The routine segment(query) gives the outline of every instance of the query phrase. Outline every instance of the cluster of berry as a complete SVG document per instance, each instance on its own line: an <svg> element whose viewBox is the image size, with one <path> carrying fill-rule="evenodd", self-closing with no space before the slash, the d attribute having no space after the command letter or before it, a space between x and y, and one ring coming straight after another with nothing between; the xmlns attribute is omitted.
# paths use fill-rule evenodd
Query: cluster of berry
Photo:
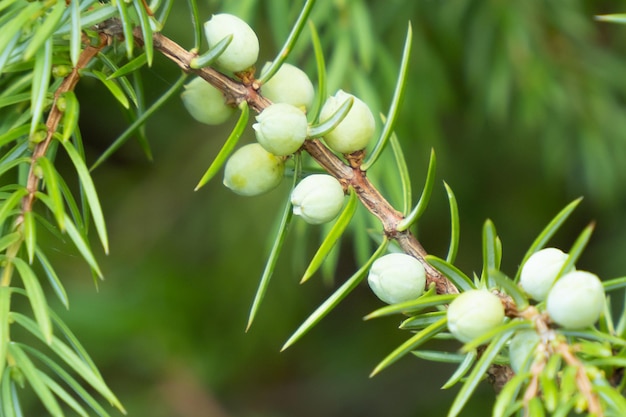
<svg viewBox="0 0 626 417"><path fill-rule="evenodd" d="M297 67L284 63L275 74L261 86L261 93L273 103L259 114L253 127L257 142L245 145L234 152L227 161L224 171L224 184L238 195L252 196L262 194L278 186L284 176L285 160L298 151L310 136L311 127L306 116L312 105L315 93L313 85L307 75ZM231 14L217 14L203 25L210 49L227 36L232 36L231 42L214 63L216 68L222 71L235 74L250 71L258 59L259 43L255 33L246 22ZM320 123L329 120L347 100L352 100L352 106L342 121L324 135L323 140L330 149L341 154L349 154L365 148L373 136L375 125L373 114L365 103L352 95L340 90L335 95L328 98L320 112ZM330 221L338 215L343 206L345 193L338 179L326 174L314 174L306 177L296 186L291 195L294 213L309 223L318 224ZM221 124L235 111L226 102L221 92L199 77L186 85L186 89L182 96L183 103L195 119L206 124ZM268 68L267 63L262 72Z"/></svg>

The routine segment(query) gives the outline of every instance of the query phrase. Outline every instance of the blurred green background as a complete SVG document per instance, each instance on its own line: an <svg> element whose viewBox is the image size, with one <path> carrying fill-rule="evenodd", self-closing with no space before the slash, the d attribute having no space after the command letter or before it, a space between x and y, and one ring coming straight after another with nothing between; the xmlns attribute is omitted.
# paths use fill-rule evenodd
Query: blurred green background
<svg viewBox="0 0 626 417"><path fill-rule="evenodd" d="M256 322L248 333L244 332L247 316L269 249L276 218L288 193L287 183L263 197L245 198L230 193L217 178L199 192L192 191L232 128L235 119L218 128L195 123L176 96L146 125L155 160L147 161L136 142L129 143L93 173L107 216L112 248L109 256L99 256L106 277L96 290L82 259L60 247L55 258L70 295L71 310L55 307L81 339L132 416L171 417L209 417L410 416L443 415L457 390L440 391L452 368L407 357L371 380L367 375L380 360L410 335L397 329L398 317L363 323L362 317L382 305L363 285L302 340L283 353L278 352L291 333L333 290L331 281L316 277L303 286L298 284L306 260L312 255L320 231L296 221L290 237ZM320 0L312 14L326 52L331 92L342 87L367 101L376 112L385 112L393 91L408 21L412 22L414 37L408 86L396 131L404 147L416 197L424 179L431 147L438 155L438 185L417 233L428 252L444 256L449 238L449 213L442 182L447 181L457 195L461 217L461 246L457 264L467 273L480 271L480 230L486 217L495 221L504 246L503 269L512 275L531 240L564 205L581 195L586 198L553 243L566 251L586 223L597 220L596 233L578 266L610 279L626 272L626 187L626 27L593 21L596 14L626 12L626 3L610 1L392 0L388 1ZM303 2L235 0L200 2L202 16L226 10L246 19L260 36L262 60L271 60L280 48ZM81 128L91 163L128 125L118 107L97 82L85 78L76 92L81 100ZM143 70L149 103L173 83L180 71L160 55L152 68ZM191 47L193 36L186 2L176 2L163 33L187 48ZM390 157L373 168L372 179L393 202L398 179ZM309 34L306 29L290 60L317 79ZM350 238L343 241L334 281L340 283L358 267ZM486 383L464 415L488 415L494 396Z"/></svg>

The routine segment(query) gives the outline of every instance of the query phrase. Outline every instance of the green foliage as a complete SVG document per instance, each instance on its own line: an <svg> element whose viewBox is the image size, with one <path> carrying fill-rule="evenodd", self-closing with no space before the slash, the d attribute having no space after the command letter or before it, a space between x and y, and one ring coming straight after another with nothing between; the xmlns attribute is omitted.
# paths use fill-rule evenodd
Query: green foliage
<svg viewBox="0 0 626 417"><path fill-rule="evenodd" d="M373 262L388 251L403 251L417 258L427 270L427 291L417 299L376 309L364 319L401 315L400 330L412 333L373 368L372 377L407 355L454 366L442 388L461 386L448 410L449 417L460 415L488 374L498 390L492 415L560 415L585 411L597 415L625 415L626 307L616 321L609 297L597 327L567 330L552 323L542 302L534 303L518 284L521 267L530 256L553 240L582 199L574 200L561 210L525 249L514 274L509 274L501 239L492 220L482 222L481 243L470 256L481 260L479 276L461 260L459 197L448 183L436 188L437 158L447 164L450 177L467 184L476 170L477 178L507 176L508 169L486 151L496 136L524 161L539 159L539 170L561 184L585 183L585 191L602 204L623 200L626 174L623 146L623 101L626 89L622 76L626 61L608 48L595 45L591 14L580 1L566 6L534 1L505 4L475 1L454 5L423 2L307 1L295 6L286 1L210 2L211 12L230 11L256 25L259 34L274 36L275 51L268 70L255 79L255 68L228 77L210 66L233 40L232 34L201 55L204 5L188 0L189 51L164 34L168 18L182 6L173 1L47 1L6 0L0 3L0 268L0 417L23 416L22 388L28 387L50 416L109 414L102 400L124 414L125 409L67 323L56 314L47 286L66 309L70 307L66 272L56 264L56 252L78 252L96 282L104 276L93 236L107 255L110 244L103 206L116 201L100 191L92 174L133 139L149 160L153 157L145 124L179 92L189 74L199 75L223 92L227 104L239 107L241 115L228 134L215 135L217 152L194 190L207 191L240 140L245 140L251 110L259 112L270 104L259 88L288 60L317 75L315 107L308 113L309 137L299 152L285 158L291 191L305 174L324 171L338 178L349 198L334 223L323 227L316 241L293 219L292 204L285 196L248 316L246 330L257 320L290 239L298 240L291 256L309 261L296 272L303 284L319 271L333 283L345 270L355 271L306 317L281 347L285 350L308 333L362 285ZM365 150L339 156L324 145L323 137L345 119L354 101L349 99L327 120L319 124L319 113L327 97L340 88L353 92L382 117L375 140ZM507 316L501 324L462 346L452 344L445 310L459 293L483 287L499 295ZM90 137L83 137L86 98L75 89L91 82L128 121L122 132L100 149L90 165ZM426 251L420 242L429 235L429 206L439 211L436 191L445 191L450 215L446 259ZM510 338L523 329L535 331L541 340L524 369L508 374ZM561 274L579 262L595 228L595 221L574 238ZM143 83L154 75L162 55L183 70L178 78L162 75L166 88ZM605 292L624 291L626 277L603 281ZM601 22L625 23L623 13L597 16ZM412 177L425 176L414 207ZM216 235L209 239L223 245L229 238ZM245 230L248 218L231 220ZM316 243L310 258L306 242ZM474 199L488 207L487 196ZM398 16L412 20L398 25Z"/></svg>

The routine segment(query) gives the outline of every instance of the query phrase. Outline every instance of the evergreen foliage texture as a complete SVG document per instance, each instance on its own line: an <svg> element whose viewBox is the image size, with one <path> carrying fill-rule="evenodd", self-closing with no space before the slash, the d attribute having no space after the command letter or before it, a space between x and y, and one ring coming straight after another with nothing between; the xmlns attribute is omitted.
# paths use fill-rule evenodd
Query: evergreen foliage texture
<svg viewBox="0 0 626 417"><path fill-rule="evenodd" d="M205 0L1 0L0 11L0 417L34 415L271 416L351 416L474 415L513 416L626 416L626 310L624 306L626 167L626 18L613 2L349 0Z"/></svg>

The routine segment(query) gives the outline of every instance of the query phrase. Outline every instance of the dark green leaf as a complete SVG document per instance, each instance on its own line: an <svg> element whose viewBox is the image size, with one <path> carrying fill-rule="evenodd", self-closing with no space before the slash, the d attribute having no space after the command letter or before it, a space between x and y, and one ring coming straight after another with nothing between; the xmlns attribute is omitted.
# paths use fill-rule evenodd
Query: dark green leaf
<svg viewBox="0 0 626 417"><path fill-rule="evenodd" d="M392 133L390 139L390 143L400 176L400 180L402 188L403 202L403 208L402 213L406 216L409 212L412 201L412 196L410 176L407 164L399 141L395 133Z"/></svg>
<svg viewBox="0 0 626 417"><path fill-rule="evenodd" d="M44 373L38 370L38 374L40 378L56 396L60 398L64 402L73 410L78 414L83 417L88 417L87 413L81 405L62 387L54 380Z"/></svg>
<svg viewBox="0 0 626 417"><path fill-rule="evenodd" d="M620 290L626 288L626 277L619 277L621 278L617 278L609 280L603 281L602 283L605 290L607 292L618 290Z"/></svg>
<svg viewBox="0 0 626 417"><path fill-rule="evenodd" d="M530 373L521 373L513 376L506 384L498 395L493 410L493 417L505 417L512 414L506 411L518 396L523 385L530 377Z"/></svg>
<svg viewBox="0 0 626 417"><path fill-rule="evenodd" d="M527 308L529 304L528 298L518 285L500 271L492 270L488 272L490 280L497 286L499 287L512 298L518 310L521 311Z"/></svg>
<svg viewBox="0 0 626 417"><path fill-rule="evenodd" d="M32 211L24 211L22 214L22 224L24 236L24 241L27 252L29 263L33 264L32 263L34 258L34 253L36 241L36 226L34 216Z"/></svg>
<svg viewBox="0 0 626 417"><path fill-rule="evenodd" d="M145 65L147 61L146 54L142 53L127 63L123 66L114 71L111 75L108 76L108 79L114 79L126 75L139 69Z"/></svg>
<svg viewBox="0 0 626 417"><path fill-rule="evenodd" d="M312 123L317 123L319 116L319 114L327 96L326 73L324 53L318 33L313 22L309 20L309 28L311 35L311 39L315 56L318 76L318 87L316 93L316 97L314 105L308 115L308 120Z"/></svg>
<svg viewBox="0 0 626 417"><path fill-rule="evenodd" d="M85 237L81 234L72 221L66 214L65 219L66 231L68 235L74 243L76 247L83 257L87 262L96 275L101 278L103 276L101 271Z"/></svg>
<svg viewBox="0 0 626 417"><path fill-rule="evenodd" d="M0 376L3 375L6 363L7 362L6 357L10 335L9 331L10 325L9 317L11 293L12 289L8 286L2 285L0 288Z"/></svg>
<svg viewBox="0 0 626 417"><path fill-rule="evenodd" d="M142 3L138 1L133 2L139 19L142 33L142 37L144 42L144 52L145 50L148 66L151 67L152 65L154 52L153 43L153 34L152 29L150 23L150 17L147 12Z"/></svg>
<svg viewBox="0 0 626 417"><path fill-rule="evenodd" d="M133 56L134 44L134 39L132 31L135 25L129 13L126 1L116 1L117 8L119 12L118 16L121 21L124 41L126 48L126 55L129 60ZM140 55L145 57L145 54Z"/></svg>
<svg viewBox="0 0 626 417"><path fill-rule="evenodd" d="M450 363L459 364L467 358L469 354L464 354L454 353L442 351L435 351L417 350L410 353L421 359L433 362Z"/></svg>
<svg viewBox="0 0 626 417"><path fill-rule="evenodd" d="M430 325L446 315L446 310L442 311L438 311L423 313L409 318L402 322L399 328L406 330L419 330L424 328Z"/></svg>
<svg viewBox="0 0 626 417"><path fill-rule="evenodd" d="M481 278L486 280L488 288L491 288L494 284L489 278L489 271L499 271L502 256L501 247L495 226L492 221L488 219L483 225L482 236L482 244L483 266Z"/></svg>

